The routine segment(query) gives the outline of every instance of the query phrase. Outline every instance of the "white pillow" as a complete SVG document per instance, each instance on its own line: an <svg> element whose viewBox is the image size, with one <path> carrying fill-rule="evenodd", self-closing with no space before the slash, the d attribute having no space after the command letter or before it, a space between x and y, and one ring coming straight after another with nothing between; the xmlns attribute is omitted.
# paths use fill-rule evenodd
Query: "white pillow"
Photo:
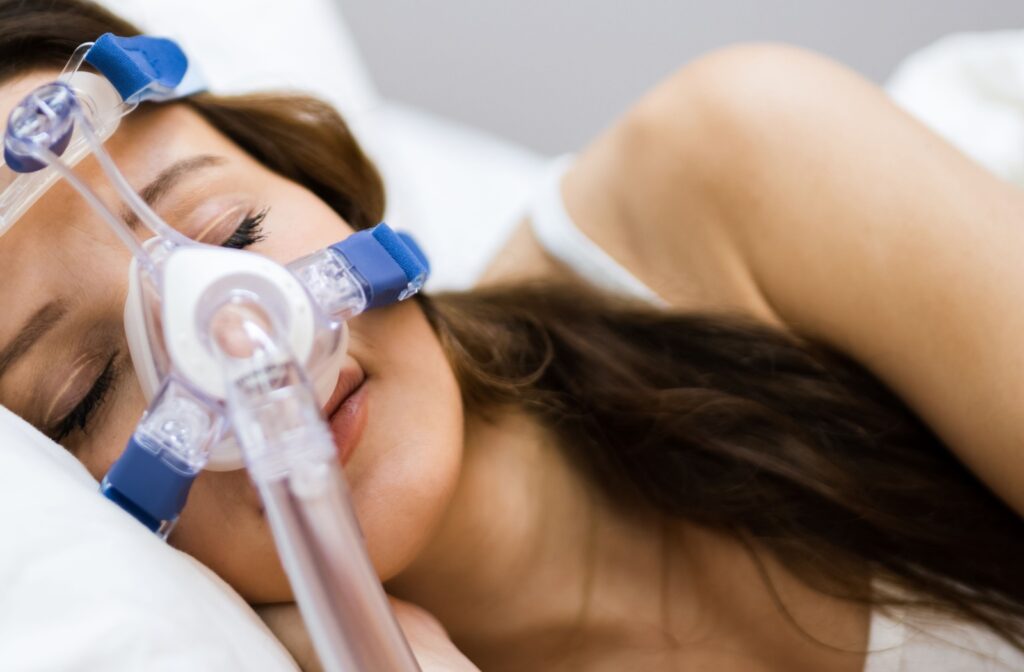
<svg viewBox="0 0 1024 672"><path fill-rule="evenodd" d="M1004 179L1024 188L1024 29L978 33L960 33L947 36L905 58L894 71L887 84L890 95L901 105L966 154Z"/></svg>
<svg viewBox="0 0 1024 672"><path fill-rule="evenodd" d="M238 93L275 89L308 91L328 100L346 115L356 117L373 109L381 102L341 13L339 3L334 0L130 0L99 0L112 12L134 23L145 32L174 39L184 48L191 62L198 65L211 89L221 93Z"/></svg>
<svg viewBox="0 0 1024 672"><path fill-rule="evenodd" d="M469 288L483 271L523 213L545 173L548 160L531 151L488 134L402 105L387 103L352 125L380 170L387 188L387 219L394 227L413 231L433 265L427 288L432 291Z"/></svg>
<svg viewBox="0 0 1024 672"><path fill-rule="evenodd" d="M97 483L74 457L9 411L0 406L0 538L3 546L0 568L0 669L9 670L296 670L294 662L249 606L226 584L194 559L165 545L130 516L97 494Z"/></svg>

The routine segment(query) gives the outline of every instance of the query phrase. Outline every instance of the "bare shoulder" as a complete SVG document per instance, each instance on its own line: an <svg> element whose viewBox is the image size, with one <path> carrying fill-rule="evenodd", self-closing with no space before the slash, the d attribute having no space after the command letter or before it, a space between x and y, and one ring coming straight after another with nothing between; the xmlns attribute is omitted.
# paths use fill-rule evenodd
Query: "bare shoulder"
<svg viewBox="0 0 1024 672"><path fill-rule="evenodd" d="M1024 516L1024 423L1019 401L1024 393L1024 364L1020 355L1024 318L1019 308L1024 272L1017 259L1024 244L1024 194L987 172L893 105L881 89L841 65L791 47L750 45L713 53L686 67L637 106L604 151L612 157L626 157L631 172L612 200L626 209L617 221L654 220L658 242L699 270L701 261L688 258L688 240L708 240L700 249L710 255L709 267L726 269L716 275L754 304L764 300L792 331L841 351L875 374L929 426L967 467L1020 514ZM576 199L568 205L577 212L596 240L629 237L613 219L602 223L593 205ZM655 282L670 271L663 254L640 252ZM572 179L591 182L581 162ZM615 158L589 164L612 171Z"/></svg>
<svg viewBox="0 0 1024 672"><path fill-rule="evenodd" d="M625 268L679 310L728 310L746 313L784 329L784 325L764 299L735 243L727 234L699 178L700 171L687 167L700 159L675 139L676 131L666 117L679 111L667 99L675 85L673 77L640 101L579 154L561 183L562 196L574 224ZM528 219L520 222L480 281L481 286L512 281L572 276L572 271L547 254L533 233Z"/></svg>

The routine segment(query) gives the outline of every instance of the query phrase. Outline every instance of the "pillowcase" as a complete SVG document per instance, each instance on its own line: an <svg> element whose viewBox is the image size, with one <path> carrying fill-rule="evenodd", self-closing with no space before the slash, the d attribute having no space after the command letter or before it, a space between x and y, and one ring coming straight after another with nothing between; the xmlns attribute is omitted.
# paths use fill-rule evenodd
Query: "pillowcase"
<svg viewBox="0 0 1024 672"><path fill-rule="evenodd" d="M163 543L120 508L98 495L98 484L73 456L5 408L0 409L0 579L0 669L13 670L296 670L294 661L241 597L202 564Z"/></svg>
<svg viewBox="0 0 1024 672"><path fill-rule="evenodd" d="M269 90L307 91L326 99L347 116L357 117L375 108L380 100L350 32L341 14L340 3L333 0L192 0L100 0L100 4L152 35L169 37L179 42L192 62L199 67L212 90L227 94Z"/></svg>

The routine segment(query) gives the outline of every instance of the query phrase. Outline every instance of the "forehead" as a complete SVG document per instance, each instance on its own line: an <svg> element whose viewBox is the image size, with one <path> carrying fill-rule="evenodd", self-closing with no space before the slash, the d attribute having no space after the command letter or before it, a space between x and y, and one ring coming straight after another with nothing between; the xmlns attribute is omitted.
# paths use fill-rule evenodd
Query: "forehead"
<svg viewBox="0 0 1024 672"><path fill-rule="evenodd" d="M117 162L118 166L133 185L137 186L135 178L143 180L150 175L136 173L153 173L190 150L197 153L217 153L244 161L248 156L206 122L199 114L180 103L144 104L123 118L113 136L105 142L104 146ZM37 70L0 82L0 114L5 130L9 113L26 95L39 86L55 81L61 72L55 70Z"/></svg>
<svg viewBox="0 0 1024 672"><path fill-rule="evenodd" d="M0 110L5 128L8 117L12 108L34 89L44 84L55 81L60 73L56 70L39 70L21 74L0 83Z"/></svg>
<svg viewBox="0 0 1024 672"><path fill-rule="evenodd" d="M125 256L126 250L67 182L58 179L0 238L0 267L6 269L0 292L0 304L14 308L20 318L22 305L67 288L68 281L52 271L60 267L66 273L94 284L96 270L106 267L101 262L106 259L120 266L114 259ZM104 145L129 183L138 190L174 161L198 154L214 154L225 158L236 166L259 167L251 158L186 105L170 103L143 106L123 118L116 132ZM56 79L59 71L36 71L0 83L0 117L5 125L10 110L35 88ZM117 211L120 204L94 158L86 157L74 168L75 172ZM0 324L0 343L8 339L15 324Z"/></svg>

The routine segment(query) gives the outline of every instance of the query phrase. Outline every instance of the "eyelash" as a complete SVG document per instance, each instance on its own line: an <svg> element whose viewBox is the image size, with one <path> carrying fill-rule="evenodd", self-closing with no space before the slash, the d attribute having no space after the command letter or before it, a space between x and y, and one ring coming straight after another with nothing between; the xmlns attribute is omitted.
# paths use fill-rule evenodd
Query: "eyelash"
<svg viewBox="0 0 1024 672"><path fill-rule="evenodd" d="M220 245L223 247L237 249L244 249L266 238L261 226L269 211L269 206L256 212L251 211L244 217L229 238Z"/></svg>
<svg viewBox="0 0 1024 672"><path fill-rule="evenodd" d="M93 414L101 407L109 392L116 373L115 354L109 360L89 391L70 413L59 422L51 433L52 438L58 442L66 438L76 430L82 431L86 429ZM231 235L221 246L234 249L243 249L265 239L262 224L270 209L264 208L259 211L251 211L244 217Z"/></svg>
<svg viewBox="0 0 1024 672"><path fill-rule="evenodd" d="M57 424L52 433L52 438L58 442L70 435L74 430L84 430L94 412L100 408L105 400L116 376L115 353L108 361L104 369L98 377L89 391L74 409Z"/></svg>

